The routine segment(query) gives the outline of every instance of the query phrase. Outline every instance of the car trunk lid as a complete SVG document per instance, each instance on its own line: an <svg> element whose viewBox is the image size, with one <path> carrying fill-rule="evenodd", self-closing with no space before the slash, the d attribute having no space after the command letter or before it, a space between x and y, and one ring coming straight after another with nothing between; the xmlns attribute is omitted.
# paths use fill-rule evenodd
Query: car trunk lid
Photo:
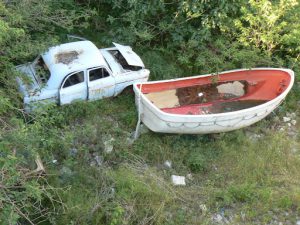
<svg viewBox="0 0 300 225"><path fill-rule="evenodd" d="M127 46L124 46L113 42L113 43L117 49L118 49L125 59L129 65L134 66L138 66L143 68L145 67L144 64L141 59L136 53L132 51L131 47Z"/></svg>

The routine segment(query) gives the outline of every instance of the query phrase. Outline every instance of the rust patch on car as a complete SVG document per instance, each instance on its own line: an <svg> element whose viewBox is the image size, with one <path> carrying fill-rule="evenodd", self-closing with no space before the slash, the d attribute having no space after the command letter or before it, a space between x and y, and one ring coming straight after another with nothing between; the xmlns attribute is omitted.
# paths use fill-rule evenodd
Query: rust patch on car
<svg viewBox="0 0 300 225"><path fill-rule="evenodd" d="M67 65L71 63L75 60L79 58L77 57L83 52L81 51L63 51L65 52L60 52L55 55L55 62L58 63L62 63Z"/></svg>

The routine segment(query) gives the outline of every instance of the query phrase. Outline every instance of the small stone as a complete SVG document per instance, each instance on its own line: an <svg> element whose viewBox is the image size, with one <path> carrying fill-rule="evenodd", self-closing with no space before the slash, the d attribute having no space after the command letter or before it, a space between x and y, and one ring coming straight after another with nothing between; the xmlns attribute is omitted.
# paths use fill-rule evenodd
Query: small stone
<svg viewBox="0 0 300 225"><path fill-rule="evenodd" d="M177 186L178 185L186 186L184 185L186 185L185 178L186 177L182 176L172 175L171 178L173 184Z"/></svg>
<svg viewBox="0 0 300 225"><path fill-rule="evenodd" d="M188 175L187 173L187 177L189 180L193 180L193 177L191 173L189 173Z"/></svg>
<svg viewBox="0 0 300 225"><path fill-rule="evenodd" d="M165 167L170 169L171 167L172 169L172 162L168 160L167 159L164 163L164 165Z"/></svg>
<svg viewBox="0 0 300 225"><path fill-rule="evenodd" d="M288 127L291 127L291 123L287 123Z"/></svg>
<svg viewBox="0 0 300 225"><path fill-rule="evenodd" d="M295 152L296 154L298 150L297 149L297 148L293 147L291 150L291 152L295 154Z"/></svg>
<svg viewBox="0 0 300 225"><path fill-rule="evenodd" d="M256 133L249 135L249 139L252 141L255 141L261 138L263 136L260 134L254 134Z"/></svg>
<svg viewBox="0 0 300 225"><path fill-rule="evenodd" d="M276 122L280 121L280 119L277 115L276 117L275 115L274 120Z"/></svg>
<svg viewBox="0 0 300 225"><path fill-rule="evenodd" d="M70 155L74 157L75 156L77 155L78 151L76 148L72 148L71 150L70 148Z"/></svg>
<svg viewBox="0 0 300 225"><path fill-rule="evenodd" d="M286 130L282 127L278 130L282 132Z"/></svg>
<svg viewBox="0 0 300 225"><path fill-rule="evenodd" d="M296 223L296 225L300 225L300 221L299 219Z"/></svg>
<svg viewBox="0 0 300 225"><path fill-rule="evenodd" d="M126 144L128 145L132 145L134 142L135 141L134 138L128 137L126 139Z"/></svg>
<svg viewBox="0 0 300 225"><path fill-rule="evenodd" d="M215 214L212 219L216 222L219 223L221 223L223 219L223 217L219 214Z"/></svg>
<svg viewBox="0 0 300 225"><path fill-rule="evenodd" d="M114 195L116 191L115 192L115 188L112 187L111 189L111 193Z"/></svg>
<svg viewBox="0 0 300 225"><path fill-rule="evenodd" d="M56 164L57 162L57 160L55 159L51 161L53 162L51 163Z"/></svg>
<svg viewBox="0 0 300 225"><path fill-rule="evenodd" d="M96 155L94 158L97 164L97 166L101 166L103 162L103 160L101 156Z"/></svg>
<svg viewBox="0 0 300 225"><path fill-rule="evenodd" d="M291 118L289 117L283 117L283 122L287 122L291 121Z"/></svg>
<svg viewBox="0 0 300 225"><path fill-rule="evenodd" d="M110 153L112 152L114 147L113 144L115 140L111 135L106 135L108 136L104 136L102 140L103 140L103 145L105 154L106 153Z"/></svg>
<svg viewBox="0 0 300 225"><path fill-rule="evenodd" d="M296 113L286 113L287 118L288 117L295 118L296 117Z"/></svg>
<svg viewBox="0 0 300 225"><path fill-rule="evenodd" d="M218 169L216 165L213 165L213 168L216 172Z"/></svg>
<svg viewBox="0 0 300 225"><path fill-rule="evenodd" d="M112 152L114 147L112 143L114 141L113 137L112 139L104 142L104 152L107 153L111 153Z"/></svg>
<svg viewBox="0 0 300 225"><path fill-rule="evenodd" d="M207 212L207 208L205 204L201 204L199 207L202 213L205 214Z"/></svg>
<svg viewBox="0 0 300 225"><path fill-rule="evenodd" d="M241 212L241 219L244 220L246 219L246 214L243 212Z"/></svg>
<svg viewBox="0 0 300 225"><path fill-rule="evenodd" d="M291 120L291 123L294 127L296 125L297 121L295 120Z"/></svg>

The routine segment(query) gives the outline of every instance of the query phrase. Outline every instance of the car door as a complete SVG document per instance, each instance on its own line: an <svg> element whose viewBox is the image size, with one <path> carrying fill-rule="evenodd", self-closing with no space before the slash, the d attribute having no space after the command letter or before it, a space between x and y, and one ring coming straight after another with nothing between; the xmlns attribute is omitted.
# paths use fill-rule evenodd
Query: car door
<svg viewBox="0 0 300 225"><path fill-rule="evenodd" d="M93 68L88 70L88 99L91 100L102 99L100 98L110 97L114 95L115 87L115 79L112 75L108 70L107 68L103 67L99 67L97 68Z"/></svg>
<svg viewBox="0 0 300 225"><path fill-rule="evenodd" d="M87 88L87 83L85 78L84 71L80 71L71 74L67 76L66 77L62 83L59 93L60 101L60 105L67 104L68 104L76 100L86 100L88 95Z"/></svg>

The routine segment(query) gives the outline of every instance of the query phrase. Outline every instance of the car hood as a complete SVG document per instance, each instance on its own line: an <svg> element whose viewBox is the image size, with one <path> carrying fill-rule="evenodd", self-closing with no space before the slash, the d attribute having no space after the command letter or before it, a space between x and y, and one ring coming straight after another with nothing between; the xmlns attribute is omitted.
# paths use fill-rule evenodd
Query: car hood
<svg viewBox="0 0 300 225"><path fill-rule="evenodd" d="M125 59L129 65L134 66L138 66L143 68L145 67L144 64L139 56L134 52L132 50L130 46L124 46L113 42L113 43L117 49L118 49Z"/></svg>

